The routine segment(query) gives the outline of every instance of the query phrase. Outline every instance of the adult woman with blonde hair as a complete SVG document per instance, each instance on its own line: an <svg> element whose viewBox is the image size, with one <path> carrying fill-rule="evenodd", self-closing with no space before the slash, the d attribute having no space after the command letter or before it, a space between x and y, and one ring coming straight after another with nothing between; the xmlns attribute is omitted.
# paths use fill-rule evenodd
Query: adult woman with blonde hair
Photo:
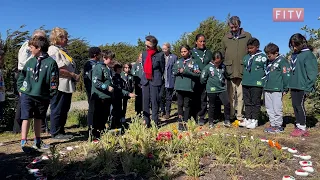
<svg viewBox="0 0 320 180"><path fill-rule="evenodd" d="M49 56L56 60L59 68L59 81L58 92L51 100L51 109L50 122L51 124L50 131L52 138L57 139L71 139L73 135L66 135L65 132L64 127L66 123L68 112L70 108L71 103L72 93L75 92L75 84L79 79L79 75L75 73L76 67L74 60L70 57L66 48L68 41L68 32L61 28L57 27L51 31L50 37L51 45L48 51Z"/></svg>

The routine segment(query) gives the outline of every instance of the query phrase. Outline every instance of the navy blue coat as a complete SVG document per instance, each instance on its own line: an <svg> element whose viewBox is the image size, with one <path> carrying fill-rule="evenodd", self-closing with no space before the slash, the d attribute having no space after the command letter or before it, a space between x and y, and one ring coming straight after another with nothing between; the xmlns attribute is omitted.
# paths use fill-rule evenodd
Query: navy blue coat
<svg viewBox="0 0 320 180"><path fill-rule="evenodd" d="M165 65L164 53L162 52L156 52L152 57L152 80L147 80L144 71L141 77L141 85L145 86L149 84L148 83L153 86L161 86L163 83L163 76ZM147 53L145 50L142 54L142 60L143 68L146 60Z"/></svg>
<svg viewBox="0 0 320 180"><path fill-rule="evenodd" d="M168 88L174 88L175 80L175 76L173 74L173 70L172 72L173 67L177 60L177 56L174 54L170 53L169 56L168 62L169 63L165 64L165 68L167 72L166 76L168 76L164 79L168 79L165 82L165 87Z"/></svg>

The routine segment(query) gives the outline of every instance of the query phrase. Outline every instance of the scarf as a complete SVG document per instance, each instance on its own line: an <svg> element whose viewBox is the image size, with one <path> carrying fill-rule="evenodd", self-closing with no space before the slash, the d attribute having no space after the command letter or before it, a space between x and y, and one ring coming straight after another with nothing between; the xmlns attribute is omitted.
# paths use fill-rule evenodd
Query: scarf
<svg viewBox="0 0 320 180"><path fill-rule="evenodd" d="M291 55L290 64L292 72L294 72L296 67L296 64L298 53L294 53ZM307 48L305 48L301 50L301 52L311 50Z"/></svg>
<svg viewBox="0 0 320 180"><path fill-rule="evenodd" d="M194 50L194 52L198 58L202 61L203 64L204 61L204 57L205 59L207 49L204 49L203 54L203 55L201 58L199 55L196 48L192 49Z"/></svg>
<svg viewBox="0 0 320 180"><path fill-rule="evenodd" d="M37 82L39 78L39 74L41 65L41 61L44 59L48 58L50 56L46 53L43 54L38 57L36 57L37 61L36 65L33 72L34 74L33 73L35 81Z"/></svg>
<svg viewBox="0 0 320 180"><path fill-rule="evenodd" d="M56 46L59 48L59 52L64 56L66 57L64 58L67 58L72 64L73 60L68 54L69 54L67 49L63 47L59 46Z"/></svg>
<svg viewBox="0 0 320 180"><path fill-rule="evenodd" d="M150 49L148 49L147 52L146 60L144 64L144 72L147 80L151 80L152 78L152 57L156 52L156 50Z"/></svg>
<svg viewBox="0 0 320 180"><path fill-rule="evenodd" d="M268 81L270 72L271 70L271 68L276 61L279 61L280 56L278 56L275 58L276 59L271 62L270 61L266 68L265 72L265 76L261 79L266 79L264 80Z"/></svg>
<svg viewBox="0 0 320 180"><path fill-rule="evenodd" d="M263 54L261 53L263 52L259 51L255 54L251 55L248 61L248 63L246 69L247 71L251 72L251 69L254 58L256 55Z"/></svg>

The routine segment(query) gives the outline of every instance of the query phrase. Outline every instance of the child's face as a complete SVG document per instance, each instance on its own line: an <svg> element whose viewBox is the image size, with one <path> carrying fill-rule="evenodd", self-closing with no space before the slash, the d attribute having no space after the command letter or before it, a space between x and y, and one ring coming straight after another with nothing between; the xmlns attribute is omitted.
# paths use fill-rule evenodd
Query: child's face
<svg viewBox="0 0 320 180"><path fill-rule="evenodd" d="M125 65L123 70L124 70L125 73L128 73L130 71L130 67L127 65Z"/></svg>
<svg viewBox="0 0 320 180"><path fill-rule="evenodd" d="M140 54L138 58L138 62L142 62L142 54Z"/></svg>
<svg viewBox="0 0 320 180"><path fill-rule="evenodd" d="M30 45L30 50L33 56L37 57L40 56L41 52L41 48L37 48L32 45Z"/></svg>
<svg viewBox="0 0 320 180"><path fill-rule="evenodd" d="M297 47L293 41L292 40L291 45L292 46L291 49L293 49L294 52L298 52L299 50L298 45Z"/></svg>
<svg viewBox="0 0 320 180"><path fill-rule="evenodd" d="M205 48L206 42L205 37L201 36L200 36L196 42L196 46L200 49L201 49Z"/></svg>
<svg viewBox="0 0 320 180"><path fill-rule="evenodd" d="M276 59L276 58L279 54L280 53L271 54L273 53L268 53L267 56L270 61L272 61Z"/></svg>
<svg viewBox="0 0 320 180"><path fill-rule="evenodd" d="M248 45L247 48L250 55L252 55L256 53L258 51L259 47L251 45Z"/></svg>
<svg viewBox="0 0 320 180"><path fill-rule="evenodd" d="M190 54L188 50L186 48L182 48L180 52L182 57L185 58L189 57L189 53Z"/></svg>
<svg viewBox="0 0 320 180"><path fill-rule="evenodd" d="M215 64L220 64L222 62L220 57L216 57L214 61Z"/></svg>
<svg viewBox="0 0 320 180"><path fill-rule="evenodd" d="M109 65L112 63L112 59L110 58L103 58L104 64Z"/></svg>

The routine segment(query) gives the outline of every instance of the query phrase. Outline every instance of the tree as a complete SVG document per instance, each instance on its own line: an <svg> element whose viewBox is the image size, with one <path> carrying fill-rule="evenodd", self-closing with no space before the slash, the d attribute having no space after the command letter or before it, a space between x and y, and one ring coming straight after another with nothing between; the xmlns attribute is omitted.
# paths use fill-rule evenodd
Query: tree
<svg viewBox="0 0 320 180"><path fill-rule="evenodd" d="M183 33L179 40L176 41L173 45L173 52L178 55L180 55L180 53L179 49L182 44L188 44L191 48L194 47L195 39L196 35L200 33L205 35L206 39L206 44L207 48L211 50L212 52L215 51L221 50L221 43L222 39L227 32L228 31L228 27L226 22L222 22L218 20L214 17L210 17L205 20L201 22L198 28L194 31L190 33ZM227 18L229 18L229 14Z"/></svg>
<svg viewBox="0 0 320 180"><path fill-rule="evenodd" d="M117 43L107 44L104 46L99 47L103 50L107 49L112 51L114 52L116 57L115 58L118 62L123 63L128 63L135 62L139 53L139 51L136 46L131 45L127 43L121 42Z"/></svg>
<svg viewBox="0 0 320 180"><path fill-rule="evenodd" d="M84 65L89 58L88 51L89 47L89 43L85 39L81 38L74 38L70 40L67 48L71 57L75 60L77 72L81 72L82 69Z"/></svg>

